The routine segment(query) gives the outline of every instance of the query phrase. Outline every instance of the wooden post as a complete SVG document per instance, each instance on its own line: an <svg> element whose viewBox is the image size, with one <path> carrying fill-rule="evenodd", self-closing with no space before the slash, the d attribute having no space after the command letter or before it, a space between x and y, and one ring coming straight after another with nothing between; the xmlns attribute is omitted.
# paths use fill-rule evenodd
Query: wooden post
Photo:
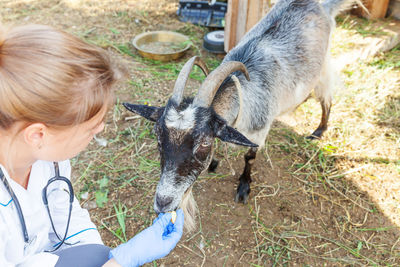
<svg viewBox="0 0 400 267"><path fill-rule="evenodd" d="M249 30L268 12L271 7L270 0L228 0L228 7L227 12L225 18L225 33L224 31L225 38L224 45L225 53L232 49Z"/></svg>
<svg viewBox="0 0 400 267"><path fill-rule="evenodd" d="M224 46L225 52L227 52L236 45L236 27L238 14L238 10L239 0L230 0L228 1L228 5L227 12L225 18L224 40Z"/></svg>
<svg viewBox="0 0 400 267"><path fill-rule="evenodd" d="M389 0L364 0L362 1L364 5L369 12L369 15L363 8L359 7L352 13L354 13L359 16L361 16L370 19L377 19L384 18L386 14L389 3Z"/></svg>
<svg viewBox="0 0 400 267"><path fill-rule="evenodd" d="M266 15L271 8L272 7L271 2L270 0L248 0L247 18L246 27L246 32L250 30L256 23Z"/></svg>
<svg viewBox="0 0 400 267"><path fill-rule="evenodd" d="M248 15L248 2L251 2L251 0L241 0L239 1L238 10L238 15L236 27L236 44L238 43L240 39L244 36L247 31L246 30L246 26Z"/></svg>

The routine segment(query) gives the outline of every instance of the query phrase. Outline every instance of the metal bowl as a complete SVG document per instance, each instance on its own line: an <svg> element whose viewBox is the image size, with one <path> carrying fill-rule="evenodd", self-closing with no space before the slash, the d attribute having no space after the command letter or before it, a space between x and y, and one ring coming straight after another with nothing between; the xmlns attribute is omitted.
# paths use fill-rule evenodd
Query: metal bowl
<svg viewBox="0 0 400 267"><path fill-rule="evenodd" d="M154 31L152 32L148 32L137 35L132 41L132 45L136 48L140 55L146 58L162 61L166 61L175 60L183 56L186 51L190 48L191 44L188 37L182 34L174 32L168 31ZM159 49L156 45L160 44Z"/></svg>

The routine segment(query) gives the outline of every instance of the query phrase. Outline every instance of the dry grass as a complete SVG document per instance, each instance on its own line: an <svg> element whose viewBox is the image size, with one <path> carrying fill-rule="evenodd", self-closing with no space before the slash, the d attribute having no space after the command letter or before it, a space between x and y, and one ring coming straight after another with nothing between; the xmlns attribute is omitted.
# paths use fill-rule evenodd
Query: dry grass
<svg viewBox="0 0 400 267"><path fill-rule="evenodd" d="M351 172L351 176L347 176L363 191L367 192L383 211L396 225L400 225L400 191L400 123L400 103L399 99L400 93L400 82L399 67L393 68L389 62L399 62L400 58L397 47L389 53L361 62L355 62L344 67L341 75L344 85L336 94L328 135L318 144L322 148L331 146L330 156L335 157L337 168L343 173ZM346 46L346 42L358 33L352 27L342 24L333 36L333 49L339 46ZM301 117L309 112L314 113L317 111L311 109L316 106L306 104L296 112ZM357 20L353 18L353 24L361 21L361 25L365 23L362 19ZM352 49L357 51L357 46ZM385 62L384 57L389 59Z"/></svg>
<svg viewBox="0 0 400 267"><path fill-rule="evenodd" d="M321 141L310 141L303 139L319 124L320 108L314 100L310 100L289 116L274 125L268 138L267 150L259 154L252 184L251 202L246 206L233 204L231 193L235 187L222 145L218 142L217 154L223 159L218 174L201 176L193 191L201 209L199 230L191 235L185 235L175 251L159 263L176 266L398 266L400 262L399 232L400 220L400 47L389 52L364 61L353 61L338 72L343 83L336 93L327 133ZM141 59L129 45L129 40L141 31L161 29L180 31L190 36L194 46L190 55L202 55L212 70L220 59L201 50L202 37L206 29L177 21L174 15L178 1L84 1L74 0L12 1L2 0L0 13L3 23L26 23L30 22L50 24L66 30L108 50L129 67L131 78L118 89L116 106L109 112L105 132L100 136L108 140L107 146L103 147L93 142L87 150L73 160L76 192L83 205L89 209L107 245L116 246L150 224L154 216L152 208L153 196L159 173L158 154L151 124L136 117L126 120L130 115L118 104L123 101L148 102L154 105L162 105L170 94L170 90L183 62L161 63ZM338 18L338 28L334 31L332 51L335 58L359 49L356 40L381 34L381 30L374 27L374 23L348 16ZM227 156L238 176L245 149L228 148ZM203 77L197 69L188 86L192 93Z"/></svg>

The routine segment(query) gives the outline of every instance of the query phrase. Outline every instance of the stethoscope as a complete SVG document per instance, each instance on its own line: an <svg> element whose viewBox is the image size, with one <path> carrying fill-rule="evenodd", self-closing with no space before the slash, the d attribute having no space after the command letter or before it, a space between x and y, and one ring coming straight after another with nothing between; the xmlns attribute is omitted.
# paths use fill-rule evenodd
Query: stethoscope
<svg viewBox="0 0 400 267"><path fill-rule="evenodd" d="M59 171L59 167L57 162L53 162L55 172L55 176L49 179L46 186L42 190L42 199L48 213L52 228L56 236L60 242L56 245L54 249L44 252L53 252L60 248L64 243L69 244L65 242L67 235L68 231L71 217L72 209L72 205L74 198L74 194L72 185L69 179L65 178L67 177L60 176ZM68 187L70 196L69 197L69 211L65 233L62 239L59 235L58 235L53 222L48 205L47 192L49 185L56 181L62 181L66 183ZM19 201L4 175L0 167L0 177L5 187L12 198L13 201L16 208L21 225L25 244L29 244L30 241L25 221Z"/></svg>

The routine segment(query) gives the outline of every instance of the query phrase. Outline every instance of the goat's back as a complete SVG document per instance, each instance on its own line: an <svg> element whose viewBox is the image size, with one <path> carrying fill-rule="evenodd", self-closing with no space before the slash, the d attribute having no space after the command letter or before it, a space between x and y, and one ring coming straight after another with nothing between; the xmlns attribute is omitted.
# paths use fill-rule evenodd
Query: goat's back
<svg viewBox="0 0 400 267"><path fill-rule="evenodd" d="M331 16L325 11L322 5L313 0L279 0L268 14L245 35L236 47L227 54L224 61L239 61L245 64L250 74L250 82L246 81L242 74L237 73L243 88L243 98L247 100L243 107L245 124L243 128L252 131L261 129L276 116L301 103L309 94L319 77L327 53L331 29L333 25Z"/></svg>
<svg viewBox="0 0 400 267"><path fill-rule="evenodd" d="M223 61L229 61L234 60L243 62L251 73L257 73L257 69L264 66L269 67L279 65L284 68L293 66L296 72L300 74L304 65L304 70L309 74L310 68L319 69L327 50L331 28L331 18L325 11L322 5L313 0L279 0L268 14L245 35L236 47L229 52Z"/></svg>

